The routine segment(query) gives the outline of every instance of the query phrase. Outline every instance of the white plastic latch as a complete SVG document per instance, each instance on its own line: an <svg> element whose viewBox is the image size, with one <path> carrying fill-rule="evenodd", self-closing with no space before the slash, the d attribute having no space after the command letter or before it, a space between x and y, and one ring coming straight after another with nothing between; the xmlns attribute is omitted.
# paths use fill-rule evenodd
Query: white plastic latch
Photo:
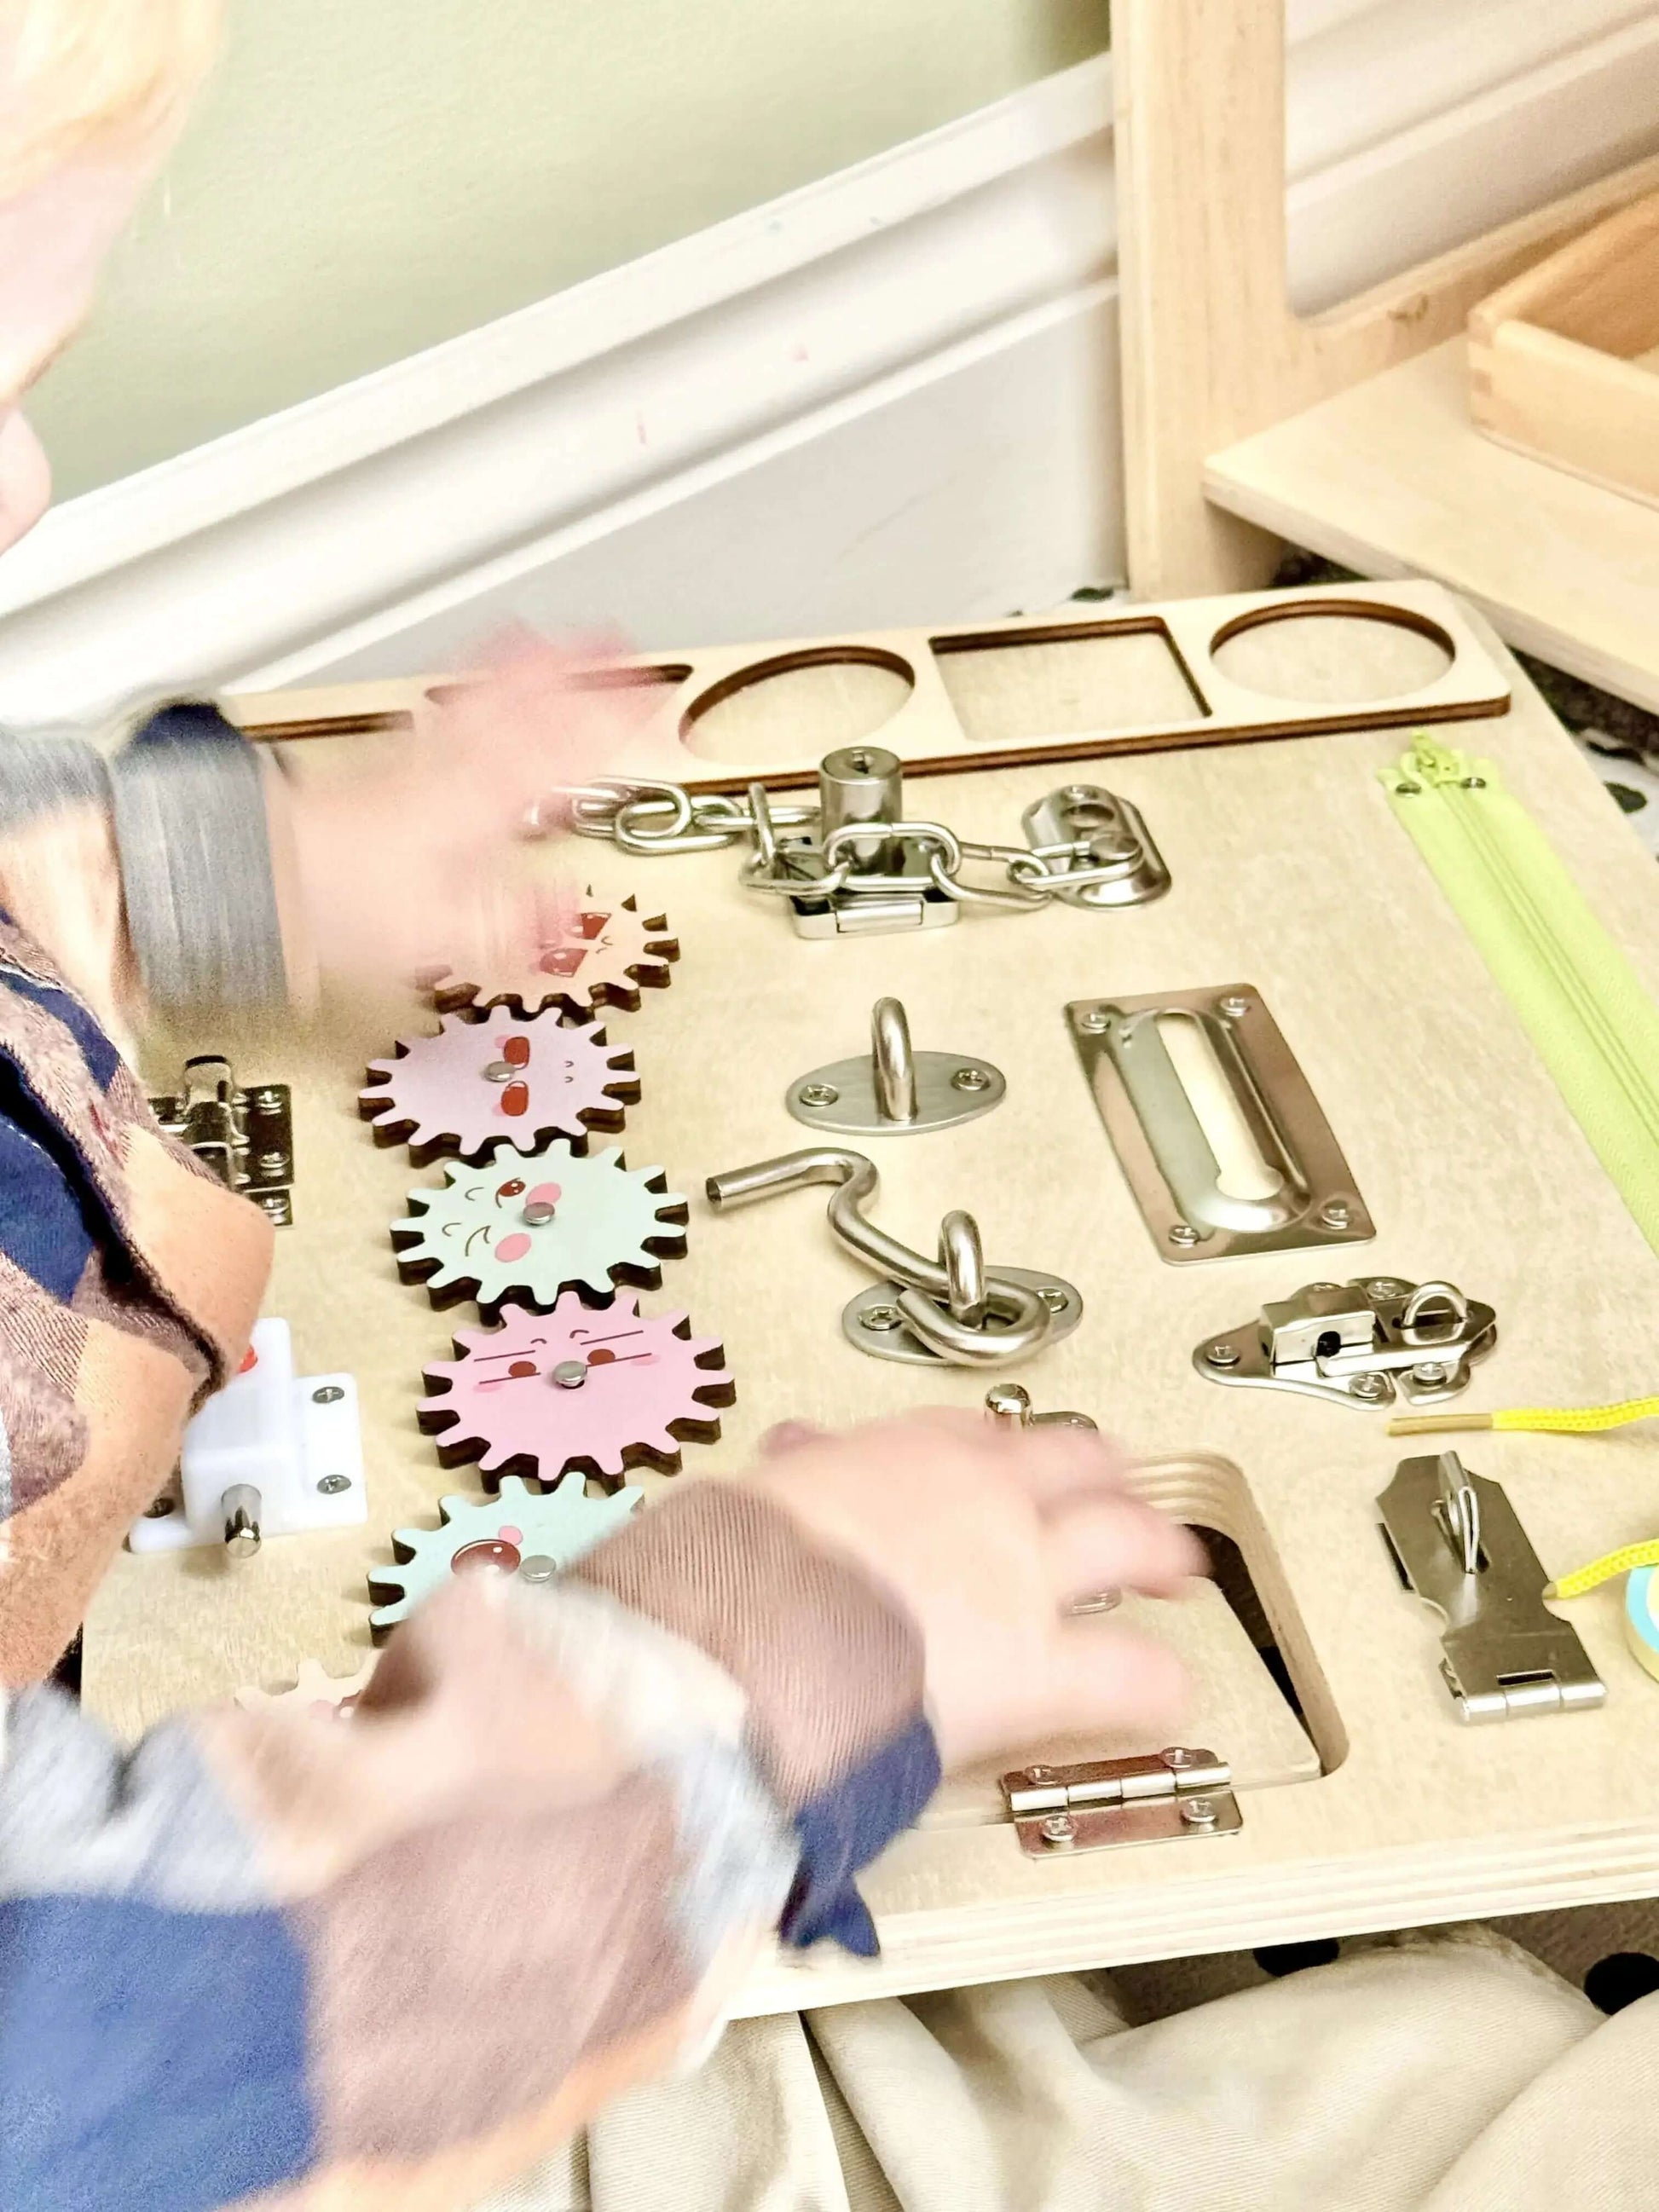
<svg viewBox="0 0 1659 2212"><path fill-rule="evenodd" d="M217 1544L239 1555L254 1552L264 1537L364 1522L367 1511L356 1387L349 1373L295 1378L289 1324L273 1317L255 1325L248 1361L236 1376L204 1406L185 1432L177 1481L129 1531L129 1547L137 1553Z"/></svg>

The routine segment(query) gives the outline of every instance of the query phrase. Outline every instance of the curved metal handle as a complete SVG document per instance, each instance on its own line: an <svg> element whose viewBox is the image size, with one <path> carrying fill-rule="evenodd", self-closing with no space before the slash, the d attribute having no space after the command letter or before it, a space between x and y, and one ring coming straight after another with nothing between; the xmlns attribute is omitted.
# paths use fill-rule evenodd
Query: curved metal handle
<svg viewBox="0 0 1659 2212"><path fill-rule="evenodd" d="M830 1226L840 1240L878 1273L900 1284L897 1304L913 1333L943 1359L956 1364L1000 1364L1036 1350L1048 1335L1053 1316L1036 1291L984 1267L976 1224L963 1212L948 1214L941 1228L940 1261L930 1261L877 1227L861 1212L879 1187L876 1167L866 1157L848 1149L821 1147L806 1149L708 1178L704 1188L709 1205L718 1212L815 1183L834 1184L827 1211ZM993 1331L986 1325L993 1316L1004 1325Z"/></svg>

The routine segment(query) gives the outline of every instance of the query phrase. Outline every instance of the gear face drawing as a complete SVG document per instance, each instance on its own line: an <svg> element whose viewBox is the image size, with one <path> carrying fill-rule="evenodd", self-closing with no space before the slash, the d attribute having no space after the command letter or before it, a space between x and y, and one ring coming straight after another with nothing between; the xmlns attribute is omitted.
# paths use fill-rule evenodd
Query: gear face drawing
<svg viewBox="0 0 1659 2212"><path fill-rule="evenodd" d="M307 1711L332 1721L349 1721L374 1669L376 1659L372 1654L355 1673L343 1676L331 1674L313 1658L301 1662L295 1683L288 1689L272 1692L258 1686L246 1687L234 1692L234 1702L243 1710L259 1711L275 1707Z"/></svg>
<svg viewBox="0 0 1659 2212"><path fill-rule="evenodd" d="M368 1577L371 1597L378 1601L368 1624L377 1643L451 1576L478 1572L514 1576L532 1585L544 1583L625 1523L645 1494L637 1486L627 1486L609 1497L590 1498L575 1474L539 1496L530 1492L521 1480L509 1474L501 1482L500 1497L477 1503L456 1495L440 1499L441 1522L436 1529L398 1529L392 1535L396 1566L372 1570Z"/></svg>
<svg viewBox="0 0 1659 2212"><path fill-rule="evenodd" d="M504 1144L527 1154L558 1134L569 1139L577 1152L586 1152L589 1129L618 1130L623 1124L623 1107L641 1096L630 1051L609 1048L604 1030L566 1027L552 1015L530 1019L498 1008L481 1018L458 1012L444 1016L438 1035L396 1041L396 1057L369 1063L370 1085L359 1094L360 1113L373 1122L375 1143L387 1146L406 1137L416 1166L447 1151L477 1163Z"/></svg>
<svg viewBox="0 0 1659 2212"><path fill-rule="evenodd" d="M441 1436L437 1455L445 1468L477 1461L485 1488L493 1488L507 1468L551 1483L563 1474L597 1478L614 1490L626 1469L644 1466L668 1474L681 1466L680 1442L717 1440L720 1424L711 1409L733 1403L734 1389L718 1341L692 1338L685 1314L642 1316L636 1297L618 1296L606 1310L595 1313L570 1291L544 1316L508 1305L500 1328L459 1332L454 1361L434 1362L425 1370L429 1395L417 1409L422 1430Z"/></svg>
<svg viewBox="0 0 1659 2212"><path fill-rule="evenodd" d="M434 1304L441 1308L469 1296L492 1322L507 1299L547 1314L565 1291L586 1289L596 1304L608 1304L618 1283L655 1289L660 1283L659 1257L684 1255L685 1198L668 1192L661 1169L628 1170L619 1148L582 1158L562 1141L521 1164L502 1158L479 1168L447 1164L445 1185L410 1191L410 1216L391 1225L404 1281L425 1283Z"/></svg>
<svg viewBox="0 0 1659 2212"><path fill-rule="evenodd" d="M633 896L616 902L596 897L590 886L576 902L550 902L542 945L535 957L521 968L472 979L447 971L423 978L434 1005L442 1012L471 1003L483 1006L507 1005L525 1016L554 1005L580 1019L591 1019L603 1003L636 1012L641 1004L641 988L665 988L671 981L670 963L679 957L678 942L669 933L665 915L641 915Z"/></svg>

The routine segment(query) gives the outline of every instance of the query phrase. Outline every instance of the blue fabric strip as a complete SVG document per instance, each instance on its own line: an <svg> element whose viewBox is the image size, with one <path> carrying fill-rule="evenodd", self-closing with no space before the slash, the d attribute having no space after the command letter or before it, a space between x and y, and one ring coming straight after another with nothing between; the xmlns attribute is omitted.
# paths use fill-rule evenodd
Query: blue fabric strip
<svg viewBox="0 0 1659 2212"><path fill-rule="evenodd" d="M316 2158L316 2127L306 2078L307 1984L303 1958L278 1913L173 1914L129 1900L55 1897L0 1903L0 2206L15 2212L200 2212L299 2179Z"/></svg>
<svg viewBox="0 0 1659 2212"><path fill-rule="evenodd" d="M880 1950L874 1923L852 1877L920 1814L939 1786L941 1771L934 1735L925 1717L921 1716L834 1786L802 1807L794 1821L802 1856L781 1926L783 1940L798 1948L831 1937L857 1956L876 1957Z"/></svg>

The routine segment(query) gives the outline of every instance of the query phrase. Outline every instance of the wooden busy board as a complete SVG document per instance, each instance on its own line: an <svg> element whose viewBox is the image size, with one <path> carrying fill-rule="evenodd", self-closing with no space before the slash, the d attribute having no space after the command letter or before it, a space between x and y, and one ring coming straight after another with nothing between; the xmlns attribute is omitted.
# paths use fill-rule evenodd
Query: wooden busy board
<svg viewBox="0 0 1659 2212"><path fill-rule="evenodd" d="M738 1391L714 1444L687 1443L680 1476L635 1475L648 1491L740 1469L764 1427L785 1416L836 1423L930 1401L978 1406L990 1377L871 1360L842 1340L839 1310L869 1278L830 1235L818 1189L715 1217L701 1198L705 1177L812 1141L781 1103L793 1077L865 1047L873 1000L900 997L918 1045L986 1057L1007 1076L1007 1097L988 1116L940 1133L866 1140L882 1176L872 1218L922 1250L950 1206L975 1213L991 1261L1054 1271L1082 1291L1083 1325L1017 1371L1038 1407L1085 1410L1129 1441L1151 1495L1237 1545L1299 1698L1299 1719L1218 1588L1188 1606L1138 1608L1187 1653L1197 1688L1186 1737L1231 1761L1244 1818L1237 1836L1034 1860L1021 1856L988 1774L960 1779L866 1876L884 1948L868 1966L834 1953L767 1965L743 1999L756 2012L1018 1975L1649 1893L1659 1889L1659 1776L1647 1759L1659 1692L1624 1648L1615 1584L1571 1608L1608 1693L1601 1710L1464 1729L1441 1682L1437 1618L1401 1589L1380 1541L1374 1500L1406 1452L1374 1412L1207 1384L1192 1368L1193 1346L1322 1275L1448 1278L1498 1310L1500 1338L1459 1407L1599 1402L1652 1388L1659 1267L1385 800L1376 775L1402 750L1400 728L1322 726L1418 708L1484 718L1448 735L1498 759L1650 984L1659 984L1659 886L1653 866L1540 699L1489 631L1431 586L1351 593L1413 626L1318 618L1251 627L1256 744L1207 744L1213 716L1171 732L1165 671L1114 663L1095 775L1139 807L1174 878L1167 896L1127 911L968 912L955 928L816 942L796 937L778 902L740 890L736 850L646 860L584 842L553 856L594 893L665 914L682 951L671 987L601 1018L635 1052L643 1092L620 1140L630 1167L659 1164L690 1203L689 1250L643 1300L721 1340ZM280 1231L269 1309L290 1321L302 1373L350 1369L362 1391L371 1512L366 1527L276 1540L237 1565L209 1551L117 1559L86 1624L85 1699L125 1735L185 1702L293 1680L304 1660L348 1674L368 1655L367 1569L389 1563L392 1527L434 1523L441 1493L478 1493L475 1469L443 1472L414 1417L422 1370L477 1315L399 1282L386 1230L410 1188L442 1177L373 1142L356 1109L363 1063L391 1047L384 1030L335 1060L242 1070L296 1085L295 1225ZM1312 1084L1378 1225L1370 1244L1171 1267L1154 1247L1097 1115L1062 1015L1068 1000L1239 981L1259 988ZM954 764L908 783L908 808L979 840L1019 843L1021 811L1060 780L1045 759L1082 743L1094 617L1022 665L1011 625L981 686L998 764L964 769L936 722L910 754ZM1487 1435L1462 1439L1470 1467L1503 1482L1551 1572L1656 1532L1659 1444L1642 1428L1595 1439ZM779 731L767 727L765 685L733 686L746 720L721 739L728 779L764 751L780 779L835 745L878 734L859 668L823 647L788 651ZM386 743L428 686L403 683L234 704L249 726L287 731L294 774L327 777L354 745ZM653 774L710 672L708 659L684 654L651 732ZM1215 604L1149 612L1176 634L1213 635ZM1427 621L1453 641L1437 669L1415 657ZM1115 1756L1158 1747L1093 1741L1071 1756ZM915 665L928 641L878 648ZM411 999L404 1034L434 1026Z"/></svg>

